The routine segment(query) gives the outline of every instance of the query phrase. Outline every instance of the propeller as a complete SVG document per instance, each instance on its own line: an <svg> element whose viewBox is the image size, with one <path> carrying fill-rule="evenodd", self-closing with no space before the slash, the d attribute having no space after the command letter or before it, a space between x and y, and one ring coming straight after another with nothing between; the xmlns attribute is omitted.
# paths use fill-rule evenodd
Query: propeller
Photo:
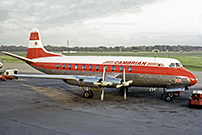
<svg viewBox="0 0 202 135"><path fill-rule="evenodd" d="M109 85L110 86L114 83L110 82L106 82L105 80L105 77L106 67L103 67L103 74L102 79L101 79L98 81L97 82L93 82L94 85L96 85L104 87Z"/></svg>
<svg viewBox="0 0 202 135"><path fill-rule="evenodd" d="M104 65L103 70L103 74L102 79L101 79L98 81L97 82L93 82L94 85L97 85L103 87L103 88L101 90L101 100L103 100L104 96L104 90L105 88L104 87L109 86L110 86L114 83L110 82L106 82L105 79L106 68Z"/></svg>
<svg viewBox="0 0 202 135"><path fill-rule="evenodd" d="M101 101L103 101L104 97L104 91L105 87L104 86L101 90Z"/></svg>
<svg viewBox="0 0 202 135"><path fill-rule="evenodd" d="M120 88L123 87L124 89L124 99L126 99L126 90L128 86L132 83L133 83L133 80L126 81L125 78L125 67L123 70L123 82L121 82L121 84L116 85L116 88Z"/></svg>

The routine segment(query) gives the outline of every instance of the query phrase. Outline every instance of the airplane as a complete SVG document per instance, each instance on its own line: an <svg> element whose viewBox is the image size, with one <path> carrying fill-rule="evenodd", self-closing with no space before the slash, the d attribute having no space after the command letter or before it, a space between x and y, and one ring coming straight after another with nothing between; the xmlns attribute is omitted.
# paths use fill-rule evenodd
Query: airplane
<svg viewBox="0 0 202 135"><path fill-rule="evenodd" d="M93 91L97 91L101 92L101 100L105 99L104 98L104 92L105 88L118 88L123 94L125 100L128 91L128 87L132 86L139 87L162 88L166 89L168 91L183 91L189 87L187 86L192 86L197 83L197 79L195 75L190 71L183 67L183 65L177 59L169 58L135 57L108 56L67 56L60 54L47 51L43 46L41 40L40 32L36 27L31 30L29 41L26 58L18 55L3 51L2 53L19 59L25 62L32 67L46 74L43 75L18 74L14 76L19 77L55 79L60 79L69 84L74 85L81 86L84 91L83 95L85 99L86 98L93 98ZM172 95L168 94L166 97L168 100L172 99Z"/></svg>

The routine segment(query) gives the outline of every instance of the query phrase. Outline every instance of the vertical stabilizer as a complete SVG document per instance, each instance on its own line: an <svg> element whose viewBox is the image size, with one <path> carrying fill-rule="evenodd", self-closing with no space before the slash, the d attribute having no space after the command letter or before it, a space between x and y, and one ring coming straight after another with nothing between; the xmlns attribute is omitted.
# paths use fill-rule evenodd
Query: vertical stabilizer
<svg viewBox="0 0 202 135"><path fill-rule="evenodd" d="M27 56L26 57L30 59L45 57L61 56L62 55L58 54L46 51L46 50L43 46L42 44L39 30L37 28L33 28L30 34L29 43L27 52Z"/></svg>

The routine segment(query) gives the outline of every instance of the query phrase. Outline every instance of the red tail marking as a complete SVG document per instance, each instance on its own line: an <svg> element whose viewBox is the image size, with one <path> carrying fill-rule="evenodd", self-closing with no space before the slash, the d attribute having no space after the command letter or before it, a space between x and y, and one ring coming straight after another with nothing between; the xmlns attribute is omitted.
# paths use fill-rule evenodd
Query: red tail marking
<svg viewBox="0 0 202 135"><path fill-rule="evenodd" d="M30 40L39 40L39 36L38 32L32 32L30 36Z"/></svg>
<svg viewBox="0 0 202 135"><path fill-rule="evenodd" d="M43 57L48 57L61 56L61 55L48 52L44 51L44 49L40 48L28 48L27 53L26 59L27 58L31 59Z"/></svg>

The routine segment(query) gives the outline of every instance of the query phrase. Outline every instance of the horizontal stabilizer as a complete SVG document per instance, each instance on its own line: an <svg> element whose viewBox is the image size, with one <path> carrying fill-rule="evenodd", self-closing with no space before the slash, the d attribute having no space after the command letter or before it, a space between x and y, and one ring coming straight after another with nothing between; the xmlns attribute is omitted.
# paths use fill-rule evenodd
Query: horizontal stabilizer
<svg viewBox="0 0 202 135"><path fill-rule="evenodd" d="M27 62L31 63L35 63L37 62L28 58L23 57L18 55L7 52L2 51L2 53L13 57L21 60Z"/></svg>

